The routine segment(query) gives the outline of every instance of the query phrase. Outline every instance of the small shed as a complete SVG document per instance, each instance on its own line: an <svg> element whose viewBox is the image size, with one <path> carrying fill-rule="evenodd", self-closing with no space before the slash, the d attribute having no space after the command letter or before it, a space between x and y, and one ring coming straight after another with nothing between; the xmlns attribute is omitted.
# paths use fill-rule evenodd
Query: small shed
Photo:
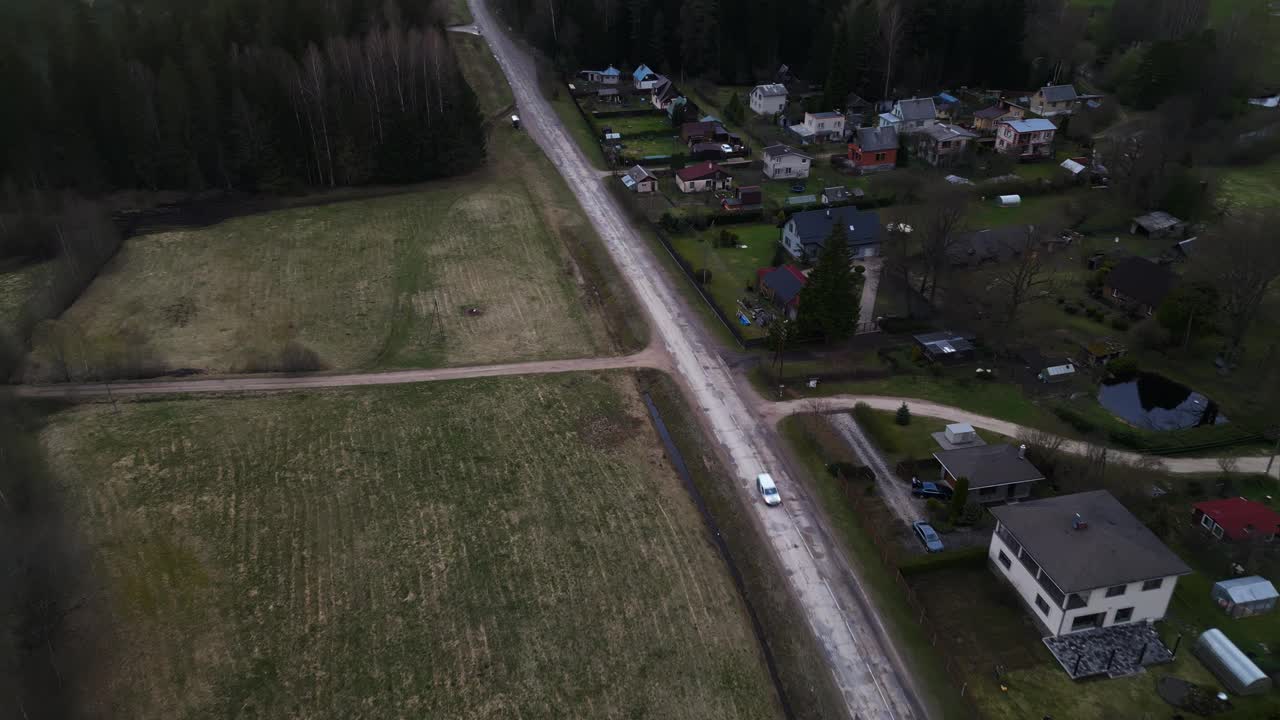
<svg viewBox="0 0 1280 720"><path fill-rule="evenodd" d="M1193 652L1230 691L1242 695L1261 694L1269 690L1272 683L1267 675L1219 630L1215 628L1205 631L1196 641L1193 647Z"/></svg>
<svg viewBox="0 0 1280 720"><path fill-rule="evenodd" d="M1181 220L1163 211L1157 211L1132 218L1130 229L1130 234L1136 235L1141 233L1151 237L1162 237L1172 235L1180 231L1184 225Z"/></svg>
<svg viewBox="0 0 1280 720"><path fill-rule="evenodd" d="M1211 597L1230 617L1237 618L1263 614L1275 610L1280 595L1272 583L1261 576L1250 576L1220 581L1214 584L1211 591Z"/></svg>
<svg viewBox="0 0 1280 720"><path fill-rule="evenodd" d="M1038 377L1041 382L1048 383L1064 382L1069 380L1076 375L1076 370L1073 364L1068 363L1059 365L1049 366L1041 370Z"/></svg>
<svg viewBox="0 0 1280 720"><path fill-rule="evenodd" d="M947 441L956 445L961 445L975 442L978 438L975 430L970 424L964 423L953 423L945 426L944 433Z"/></svg>

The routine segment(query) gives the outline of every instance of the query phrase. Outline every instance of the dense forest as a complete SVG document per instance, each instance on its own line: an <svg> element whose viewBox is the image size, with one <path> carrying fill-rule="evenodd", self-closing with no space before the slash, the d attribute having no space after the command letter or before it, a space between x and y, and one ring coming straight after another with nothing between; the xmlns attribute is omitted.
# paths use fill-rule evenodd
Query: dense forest
<svg viewBox="0 0 1280 720"><path fill-rule="evenodd" d="M460 76L444 35L436 2L416 0L399 5L393 0L102 0L19 0L0 5L0 85L6 92L5 110L0 111L0 178L20 189L72 188L89 192L119 189L269 189L420 180L469 170L483 158L483 135L475 98Z"/></svg>

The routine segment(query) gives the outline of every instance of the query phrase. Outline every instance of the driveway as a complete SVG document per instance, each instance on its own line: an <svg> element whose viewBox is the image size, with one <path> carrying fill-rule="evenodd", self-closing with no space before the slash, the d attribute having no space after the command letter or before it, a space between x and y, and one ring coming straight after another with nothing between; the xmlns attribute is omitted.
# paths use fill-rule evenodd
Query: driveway
<svg viewBox="0 0 1280 720"><path fill-rule="evenodd" d="M923 717L902 662L852 570L819 521L819 514L774 450L778 440L773 426L760 422L750 406L753 397L741 395L733 375L702 326L700 318L689 310L646 238L637 232L540 93L535 65L528 55L508 38L480 0L469 0L474 18L511 85L526 131L540 146L566 180L655 330L655 341L669 354L674 373L701 416L709 435L720 445L727 468L731 470L762 534L772 546L847 704L848 717L870 720ZM767 508L752 495L754 476L763 471L772 472L786 500L781 508Z"/></svg>
<svg viewBox="0 0 1280 720"><path fill-rule="evenodd" d="M827 421L854 451L865 466L872 470L875 476L876 492L897 517L908 526L917 520L925 519L922 503L911 496L909 485L898 478L877 445L868 438L862 429L848 411L827 415Z"/></svg>

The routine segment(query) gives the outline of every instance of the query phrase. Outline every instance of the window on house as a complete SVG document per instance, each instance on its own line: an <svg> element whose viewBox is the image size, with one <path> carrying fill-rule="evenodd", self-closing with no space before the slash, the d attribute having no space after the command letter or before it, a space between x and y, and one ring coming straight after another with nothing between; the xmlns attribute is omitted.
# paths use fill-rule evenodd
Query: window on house
<svg viewBox="0 0 1280 720"><path fill-rule="evenodd" d="M1002 551L998 551L998 558L1001 564L1007 569L1011 569L1011 559Z"/></svg>
<svg viewBox="0 0 1280 720"><path fill-rule="evenodd" d="M1116 611L1113 623L1126 623L1132 620L1134 609L1133 607L1127 607L1125 608L1121 608Z"/></svg>
<svg viewBox="0 0 1280 720"><path fill-rule="evenodd" d="M1049 606L1042 596L1037 594L1035 601L1036 606L1043 614L1047 616L1049 612Z"/></svg>
<svg viewBox="0 0 1280 720"><path fill-rule="evenodd" d="M884 161L887 157L887 153L880 152L882 153L876 153L875 158L876 161Z"/></svg>
<svg viewBox="0 0 1280 720"><path fill-rule="evenodd" d="M1208 529L1212 529L1214 522L1211 517L1207 515L1203 515L1201 519L1201 524L1204 528Z"/></svg>
<svg viewBox="0 0 1280 720"><path fill-rule="evenodd" d="M1215 526L1212 533L1215 538L1221 539L1224 533L1222 526ZM1148 315L1152 314L1150 310L1148 310Z"/></svg>
<svg viewBox="0 0 1280 720"><path fill-rule="evenodd" d="M1145 581L1142 587L1142 591L1149 591L1159 589L1163 586L1163 578L1156 579Z"/></svg>
<svg viewBox="0 0 1280 720"><path fill-rule="evenodd" d="M1127 585L1118 585L1107 588L1106 597L1116 597L1125 594L1127 590Z"/></svg>

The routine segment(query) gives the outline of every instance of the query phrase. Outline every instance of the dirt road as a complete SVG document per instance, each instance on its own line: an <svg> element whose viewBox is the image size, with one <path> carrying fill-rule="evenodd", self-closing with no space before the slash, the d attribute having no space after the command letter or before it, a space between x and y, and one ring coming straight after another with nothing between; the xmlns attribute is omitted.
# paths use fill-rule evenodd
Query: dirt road
<svg viewBox="0 0 1280 720"><path fill-rule="evenodd" d="M533 61L508 38L480 0L468 0L477 25L489 43L514 92L524 127L564 176L655 329L656 342L669 353L674 371L703 415L704 424L723 449L725 458L755 512L758 525L773 547L827 659L846 702L849 716L872 720L923 717L901 661L846 562L821 526L817 511L789 475L773 449L776 438L772 425L760 423L752 407L754 398L742 396L731 371L715 349L696 316L687 309L645 237L638 234L540 93ZM785 498L782 508L767 508L754 500L754 476L767 471L773 473Z"/></svg>
<svg viewBox="0 0 1280 720"><path fill-rule="evenodd" d="M650 348L630 356L560 360L492 365L367 373L334 374L312 373L285 375L278 374L200 379L164 379L124 382L17 386L15 393L20 397L69 399L114 396L156 395L182 393L224 393L274 391L401 384L488 377L563 373L635 368L668 369L667 356L658 349Z"/></svg>
<svg viewBox="0 0 1280 720"><path fill-rule="evenodd" d="M969 412L962 409L915 399L902 397L837 395L828 397L760 404L758 409L771 424L791 414L813 412L826 413L850 411L857 402L865 402L874 409L894 411L904 402L910 406L913 415L940 418L953 422L960 422L1015 438L1032 431L1025 426ZM1218 459L1210 457L1165 457L1157 459L1165 469L1174 473L1216 473L1221 471ZM1239 457L1234 471L1241 473L1266 473L1269 458L1265 456ZM1108 450L1109 458L1122 462L1152 461L1152 457L1119 450ZM1088 443L1068 440L1062 446L1062 451L1084 455L1090 450ZM1270 469L1271 476L1280 478L1280 459Z"/></svg>

